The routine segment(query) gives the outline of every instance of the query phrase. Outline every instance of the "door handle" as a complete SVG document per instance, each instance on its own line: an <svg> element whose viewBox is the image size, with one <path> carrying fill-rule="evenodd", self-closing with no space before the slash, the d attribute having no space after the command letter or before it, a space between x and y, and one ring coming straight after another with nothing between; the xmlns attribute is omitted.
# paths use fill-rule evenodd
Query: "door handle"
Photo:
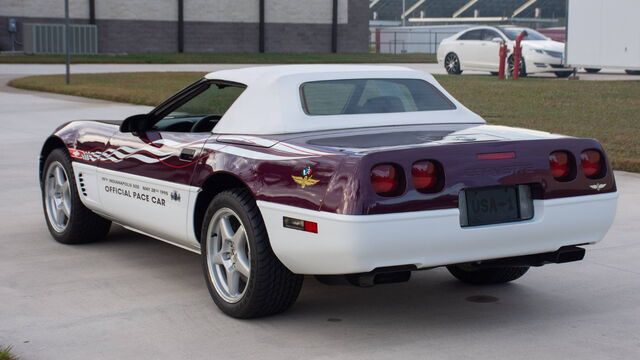
<svg viewBox="0 0 640 360"><path fill-rule="evenodd" d="M197 151L196 149L189 148L185 148L184 150L183 148L179 156L179 159L185 161L191 161L195 159Z"/></svg>

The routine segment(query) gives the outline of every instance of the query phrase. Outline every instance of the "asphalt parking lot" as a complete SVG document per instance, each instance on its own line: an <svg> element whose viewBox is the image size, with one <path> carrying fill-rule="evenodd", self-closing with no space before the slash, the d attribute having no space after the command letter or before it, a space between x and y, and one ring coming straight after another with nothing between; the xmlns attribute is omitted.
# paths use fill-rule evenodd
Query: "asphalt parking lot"
<svg viewBox="0 0 640 360"><path fill-rule="evenodd" d="M145 107L11 89L4 85L9 78L35 73L64 71L60 65L0 65L0 272L0 345L13 345L15 353L25 359L161 359L165 358L304 359L474 358L499 359L633 359L640 354L640 223L640 175L616 172L620 196L618 212L614 226L601 244L590 247L584 262L533 269L520 280L508 285L477 287L460 284L443 269L415 273L411 282L364 289L338 286L329 287L307 278L298 302L287 314L243 322L224 316L211 301L203 279L198 255L114 226L107 241L79 246L65 246L52 241L42 215L37 174L38 152L43 141L60 123L79 118L118 119L149 109ZM86 65L84 69L94 72L117 71L134 68L157 71L168 66ZM169 66L173 69L202 71L221 67L202 65Z"/></svg>

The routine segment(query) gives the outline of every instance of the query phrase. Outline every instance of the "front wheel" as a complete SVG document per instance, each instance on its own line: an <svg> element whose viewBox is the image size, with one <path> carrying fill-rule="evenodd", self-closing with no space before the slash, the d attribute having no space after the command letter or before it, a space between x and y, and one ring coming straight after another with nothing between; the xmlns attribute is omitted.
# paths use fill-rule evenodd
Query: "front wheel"
<svg viewBox="0 0 640 360"><path fill-rule="evenodd" d="M640 70L625 70L626 73L630 75L640 75Z"/></svg>
<svg viewBox="0 0 640 360"><path fill-rule="evenodd" d="M445 63L444 61L445 68L448 74L457 75L461 74L462 72L460 62L458 56L454 53L449 53L445 58Z"/></svg>
<svg viewBox="0 0 640 360"><path fill-rule="evenodd" d="M496 284L509 282L517 279L523 276L528 271L529 267L510 267L488 268L476 268L471 265L461 264L463 265L451 265L446 267L452 275L462 282L479 285Z"/></svg>
<svg viewBox="0 0 640 360"><path fill-rule="evenodd" d="M523 57L520 58L519 66L520 70L519 75L519 77L526 77L527 75L526 68ZM509 76L513 76L514 62L514 58L512 55L508 60L507 73L508 71Z"/></svg>
<svg viewBox="0 0 640 360"><path fill-rule="evenodd" d="M74 174L69 155L66 149L59 148L52 151L45 160L42 182L42 199L46 222L50 232L56 241L65 244L75 244L86 243L100 240L106 236L109 231L111 222L94 213L82 204L74 179Z"/></svg>
<svg viewBox="0 0 640 360"><path fill-rule="evenodd" d="M303 277L292 273L280 262L271 249L267 233L261 215L253 198L247 190L235 189L220 193L211 201L204 218L201 236L202 263L207 286L214 302L227 315L237 318L253 318L275 314L284 311L293 305L301 289Z"/></svg>

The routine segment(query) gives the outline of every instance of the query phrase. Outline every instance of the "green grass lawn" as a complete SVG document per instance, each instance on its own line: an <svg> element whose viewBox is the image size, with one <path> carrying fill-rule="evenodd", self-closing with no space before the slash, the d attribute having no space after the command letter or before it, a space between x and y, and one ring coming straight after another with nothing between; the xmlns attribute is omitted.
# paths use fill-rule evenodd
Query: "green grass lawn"
<svg viewBox="0 0 640 360"><path fill-rule="evenodd" d="M188 64L206 63L211 64L215 63L252 64L285 64L308 63L436 63L435 54L386 54L364 53L244 53L155 53L153 54L134 54L112 55L103 54L97 55L80 55L71 57L74 64L87 63L166 64L175 64L179 63ZM61 55L46 55L7 54L0 56L0 63L34 63L43 64L50 63L59 64L65 62L65 57Z"/></svg>
<svg viewBox="0 0 640 360"><path fill-rule="evenodd" d="M581 137L595 138L601 141L612 160L615 169L640 172L640 83L635 81L572 81L553 79L534 79L526 78L515 81L501 81L494 77L484 76L443 76L436 77L447 90L469 108L484 117L489 123L535 129ZM156 105L173 93L201 77L202 73L188 72L172 73L139 73L83 74L72 76L72 86L64 85L64 75L33 76L14 80L9 85L19 88L68 94L137 104Z"/></svg>

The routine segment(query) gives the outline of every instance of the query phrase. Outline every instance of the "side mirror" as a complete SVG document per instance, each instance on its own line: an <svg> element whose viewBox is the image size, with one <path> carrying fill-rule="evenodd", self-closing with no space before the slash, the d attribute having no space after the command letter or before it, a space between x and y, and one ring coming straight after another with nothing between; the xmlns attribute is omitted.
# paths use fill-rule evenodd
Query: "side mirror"
<svg viewBox="0 0 640 360"><path fill-rule="evenodd" d="M144 130L143 128L145 123L148 118L148 114L137 114L139 115L134 115L127 118L123 121L120 127L120 131L124 133L130 132L131 133L135 133L140 132Z"/></svg>
<svg viewBox="0 0 640 360"><path fill-rule="evenodd" d="M504 43L504 40L502 38L498 37L493 37L491 41L495 43Z"/></svg>

